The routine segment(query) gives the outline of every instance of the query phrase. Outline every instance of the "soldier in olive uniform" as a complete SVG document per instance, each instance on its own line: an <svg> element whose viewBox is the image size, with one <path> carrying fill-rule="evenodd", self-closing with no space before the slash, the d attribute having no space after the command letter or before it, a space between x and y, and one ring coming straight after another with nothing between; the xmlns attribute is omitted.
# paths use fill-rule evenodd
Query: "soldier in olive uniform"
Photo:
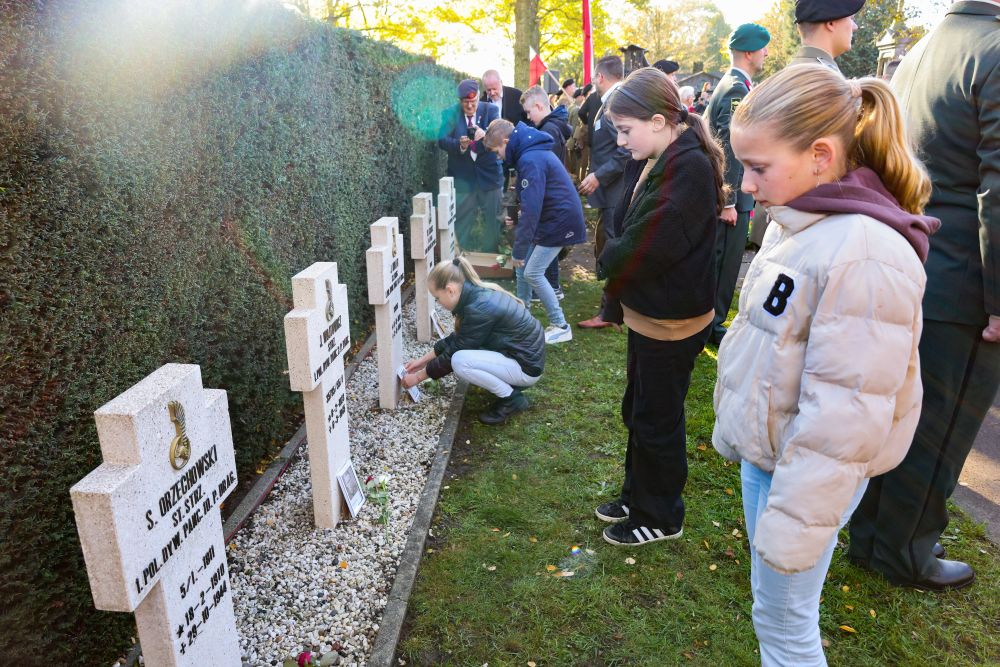
<svg viewBox="0 0 1000 667"><path fill-rule="evenodd" d="M718 138L725 152L727 165L725 179L731 190L727 204L720 218L716 244L717 287L715 304L716 314L709 342L719 345L727 330L723 324L727 319L746 245L750 214L754 206L754 197L741 191L743 167L735 157L729 141L729 128L732 114L752 87L752 77L761 71L767 52L767 45L770 41L770 34L764 26L748 23L740 26L732 33L729 43L732 62L731 70L721 79L714 92L705 114L713 132Z"/></svg>
<svg viewBox="0 0 1000 667"><path fill-rule="evenodd" d="M839 72L839 65L833 60L851 49L853 33L859 28L852 18L863 8L865 0L796 0L795 18L802 45L787 65L808 64L820 64Z"/></svg>
<svg viewBox="0 0 1000 667"><path fill-rule="evenodd" d="M939 232L931 237L923 309L923 331L919 346L924 393L920 420L910 449L899 467L872 480L850 523L850 558L885 575L892 583L935 591L959 588L973 583L975 573L967 563L946 559L938 541L948 522L947 498L951 495L978 432L1000 386L1000 124L1000 5L994 2L955 1L944 20L904 58L891 84L904 109L908 129L935 185L925 213L943 221Z"/></svg>

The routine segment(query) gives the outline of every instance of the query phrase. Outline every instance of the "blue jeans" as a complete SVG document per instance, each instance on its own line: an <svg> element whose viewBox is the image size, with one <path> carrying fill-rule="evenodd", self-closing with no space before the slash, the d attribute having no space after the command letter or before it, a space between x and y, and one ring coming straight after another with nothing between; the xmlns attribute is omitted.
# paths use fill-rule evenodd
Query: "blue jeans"
<svg viewBox="0 0 1000 667"><path fill-rule="evenodd" d="M517 295L528 307L533 292L538 295L546 312L550 325L561 327L565 327L567 323L553 288L544 275L547 268L558 255L562 248L533 245L529 249L525 266L516 268L515 273L517 281Z"/></svg>
<svg viewBox="0 0 1000 667"><path fill-rule="evenodd" d="M835 533L814 568L791 575L782 574L770 568L758 555L753 546L756 524L766 506L773 476L743 460L741 467L742 493L748 540L751 546L751 588L753 596L752 619L759 643L762 667L823 667L827 665L823 651L819 629L819 603L823 585L837 540ZM869 482L866 478L859 486L840 520L840 527L844 526L859 503Z"/></svg>

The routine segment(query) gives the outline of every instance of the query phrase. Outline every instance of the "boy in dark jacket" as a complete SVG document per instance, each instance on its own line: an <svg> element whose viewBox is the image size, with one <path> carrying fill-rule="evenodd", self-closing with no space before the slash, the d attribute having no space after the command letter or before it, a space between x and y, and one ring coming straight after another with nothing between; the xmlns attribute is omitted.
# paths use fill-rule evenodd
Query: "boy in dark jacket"
<svg viewBox="0 0 1000 667"><path fill-rule="evenodd" d="M541 86L535 85L524 92L521 97L521 104L528 119L534 127L549 134L553 140L551 149L558 159L565 164L566 152L566 143L572 135L572 130L568 121L569 113L566 107L558 106L552 111L548 96ZM558 300L564 299L559 279L559 263L560 256L553 260L545 272L546 278L555 291Z"/></svg>
<svg viewBox="0 0 1000 667"><path fill-rule="evenodd" d="M534 127L549 134L552 138L554 143L550 149L561 162L565 162L566 141L572 136L572 130L568 122L568 111L566 107L559 106L553 111L550 106L548 96L541 86L535 85L524 92L521 97L521 104L528 119Z"/></svg>
<svg viewBox="0 0 1000 667"><path fill-rule="evenodd" d="M545 270L563 247L582 243L587 239L581 202L562 163L551 150L553 140L548 134L519 122L515 128L509 121L499 120L491 124L484 139L485 146L505 161L516 166L519 181L517 185L520 203L520 210L512 253L517 279L518 298L527 303L533 290L539 296L550 320L545 332L546 343L557 343L572 340L572 334L553 289L544 276Z"/></svg>

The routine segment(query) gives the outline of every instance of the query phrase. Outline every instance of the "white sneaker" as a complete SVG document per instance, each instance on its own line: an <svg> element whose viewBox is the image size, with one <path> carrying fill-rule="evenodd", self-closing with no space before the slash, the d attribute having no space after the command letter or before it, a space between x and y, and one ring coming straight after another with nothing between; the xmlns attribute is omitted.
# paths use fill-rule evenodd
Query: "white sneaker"
<svg viewBox="0 0 1000 667"><path fill-rule="evenodd" d="M573 337L571 327L568 324L563 327L554 326L550 326L545 329L545 340L546 344L554 344L571 341Z"/></svg>

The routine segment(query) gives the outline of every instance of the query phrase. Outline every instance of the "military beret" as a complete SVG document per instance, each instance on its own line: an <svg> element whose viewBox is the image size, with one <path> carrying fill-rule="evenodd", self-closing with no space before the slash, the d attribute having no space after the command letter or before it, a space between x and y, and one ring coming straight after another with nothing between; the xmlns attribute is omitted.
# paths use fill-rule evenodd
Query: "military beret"
<svg viewBox="0 0 1000 667"><path fill-rule="evenodd" d="M730 37L729 44L730 49L736 51L750 52L757 51L763 48L770 42L771 38L770 34L766 28L760 25L752 23L745 23L736 28Z"/></svg>
<svg viewBox="0 0 1000 667"><path fill-rule="evenodd" d="M566 87L571 85L575 85L575 83L574 79L570 78L569 78L562 82L561 88L566 88Z"/></svg>
<svg viewBox="0 0 1000 667"><path fill-rule="evenodd" d="M860 11L865 4L865 0L796 0L795 11L795 23L807 22L812 23L822 23L835 20L854 15Z"/></svg>
<svg viewBox="0 0 1000 667"><path fill-rule="evenodd" d="M465 99L467 98L472 99L478 97L478 85L476 81L471 79L466 79L461 82L458 87L458 95L460 99Z"/></svg>
<svg viewBox="0 0 1000 667"><path fill-rule="evenodd" d="M679 70L679 64L670 60L663 59L655 62L652 66L668 75Z"/></svg>

